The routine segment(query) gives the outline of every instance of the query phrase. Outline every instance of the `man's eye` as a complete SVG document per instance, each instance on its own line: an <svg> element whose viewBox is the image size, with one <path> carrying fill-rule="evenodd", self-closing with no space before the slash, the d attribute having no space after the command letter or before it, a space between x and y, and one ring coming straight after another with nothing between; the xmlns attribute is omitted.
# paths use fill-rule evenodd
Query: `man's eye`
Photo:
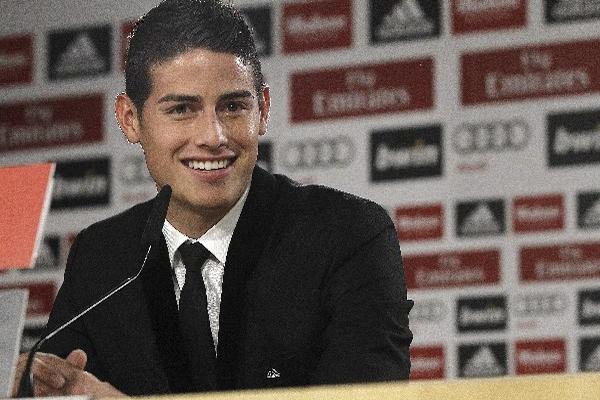
<svg viewBox="0 0 600 400"><path fill-rule="evenodd" d="M178 104L169 110L169 113L172 114L183 114L190 111L190 107L186 104Z"/></svg>
<svg viewBox="0 0 600 400"><path fill-rule="evenodd" d="M230 102L226 103L226 110L227 112L231 112L233 113L238 112L244 109L245 109L244 104L243 104L239 102Z"/></svg>

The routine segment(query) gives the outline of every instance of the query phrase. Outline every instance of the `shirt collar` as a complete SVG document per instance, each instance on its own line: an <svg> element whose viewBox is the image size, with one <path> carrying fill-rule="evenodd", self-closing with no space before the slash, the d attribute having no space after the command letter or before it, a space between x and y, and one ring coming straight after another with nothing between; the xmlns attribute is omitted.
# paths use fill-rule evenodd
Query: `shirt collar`
<svg viewBox="0 0 600 400"><path fill-rule="evenodd" d="M250 184L248 186L241 197L222 219L213 226L203 235L196 240L178 231L166 218L162 230L165 238L169 256L170 264L173 265L175 253L179 246L187 241L195 242L199 242L206 247L219 262L225 265L229 246L236 226L249 192Z"/></svg>

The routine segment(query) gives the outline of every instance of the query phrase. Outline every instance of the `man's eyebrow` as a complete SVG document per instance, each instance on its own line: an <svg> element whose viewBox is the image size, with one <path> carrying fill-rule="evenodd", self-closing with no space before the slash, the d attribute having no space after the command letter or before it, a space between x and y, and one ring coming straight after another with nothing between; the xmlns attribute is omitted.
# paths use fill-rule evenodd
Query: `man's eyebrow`
<svg viewBox="0 0 600 400"><path fill-rule="evenodd" d="M197 96L188 95L172 94L167 94L159 99L157 103L170 102L199 102L201 97Z"/></svg>
<svg viewBox="0 0 600 400"><path fill-rule="evenodd" d="M251 92L247 90L238 90L240 91L235 91L223 94L220 97L221 100L229 100L239 98L254 98L254 94Z"/></svg>

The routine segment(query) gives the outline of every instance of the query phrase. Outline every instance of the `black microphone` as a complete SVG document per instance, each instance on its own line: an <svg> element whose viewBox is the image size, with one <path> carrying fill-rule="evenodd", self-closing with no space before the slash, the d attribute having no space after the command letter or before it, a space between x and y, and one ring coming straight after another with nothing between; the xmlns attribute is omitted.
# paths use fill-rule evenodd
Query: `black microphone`
<svg viewBox="0 0 600 400"><path fill-rule="evenodd" d="M38 340L34 345L30 351L24 371L20 381L17 397L33 397L33 380L32 365L35 354L44 343L115 294L138 278L143 270L153 245L157 244L161 237L162 228L165 220L172 191L170 185L164 185L154 200L153 207L150 213L141 237L141 242L142 246L148 246L143 262L137 273L127 278L122 282L99 299L66 322L48 334Z"/></svg>

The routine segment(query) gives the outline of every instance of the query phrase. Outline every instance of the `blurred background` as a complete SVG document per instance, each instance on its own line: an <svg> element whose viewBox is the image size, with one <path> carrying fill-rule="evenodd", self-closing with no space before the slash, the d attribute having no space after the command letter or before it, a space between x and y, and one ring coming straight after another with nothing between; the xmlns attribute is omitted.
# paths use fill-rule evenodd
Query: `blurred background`
<svg viewBox="0 0 600 400"><path fill-rule="evenodd" d="M260 144L259 164L302 182L328 185L372 199L386 208L397 226L410 298L416 300L410 321L415 337L411 352L413 380L600 370L600 0L320 0L316 1L234 0L254 30L272 100L269 131ZM57 163L52 203L38 260L33 270L0 273L0 287L29 287L30 297L23 349L29 348L41 332L61 280L70 244L80 229L156 195L139 147L126 143L114 119L114 95L124 90L123 69L127 36L135 19L156 4L157 0L0 0L0 166L52 160Z"/></svg>

